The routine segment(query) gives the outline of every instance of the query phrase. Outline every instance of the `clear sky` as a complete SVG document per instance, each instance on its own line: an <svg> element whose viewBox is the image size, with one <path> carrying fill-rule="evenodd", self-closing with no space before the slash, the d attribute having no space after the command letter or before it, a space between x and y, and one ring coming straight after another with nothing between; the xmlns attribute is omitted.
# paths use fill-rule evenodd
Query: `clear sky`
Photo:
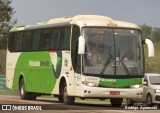
<svg viewBox="0 0 160 113"><path fill-rule="evenodd" d="M112 19L131 22L139 25L143 25L145 23L150 26L155 27L160 27L160 0L13 0L12 5L16 12L14 15L14 19L18 19L17 24L20 25L35 24L39 22L42 22L47 21L53 18L56 18L68 16L72 16L82 14L102 15L111 17Z"/></svg>

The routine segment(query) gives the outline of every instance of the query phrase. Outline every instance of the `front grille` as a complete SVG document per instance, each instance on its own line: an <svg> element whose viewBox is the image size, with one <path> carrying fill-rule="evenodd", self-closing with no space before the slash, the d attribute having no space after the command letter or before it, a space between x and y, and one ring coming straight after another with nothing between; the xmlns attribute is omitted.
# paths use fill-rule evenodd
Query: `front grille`
<svg viewBox="0 0 160 113"><path fill-rule="evenodd" d="M160 96L156 96L155 99L155 101L160 101Z"/></svg>

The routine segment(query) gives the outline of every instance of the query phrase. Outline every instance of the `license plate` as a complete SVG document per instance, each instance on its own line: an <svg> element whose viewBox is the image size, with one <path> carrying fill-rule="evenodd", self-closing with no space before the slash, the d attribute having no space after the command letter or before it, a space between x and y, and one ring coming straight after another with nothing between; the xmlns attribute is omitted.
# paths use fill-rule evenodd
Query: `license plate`
<svg viewBox="0 0 160 113"><path fill-rule="evenodd" d="M120 91L110 91L110 95L120 95Z"/></svg>

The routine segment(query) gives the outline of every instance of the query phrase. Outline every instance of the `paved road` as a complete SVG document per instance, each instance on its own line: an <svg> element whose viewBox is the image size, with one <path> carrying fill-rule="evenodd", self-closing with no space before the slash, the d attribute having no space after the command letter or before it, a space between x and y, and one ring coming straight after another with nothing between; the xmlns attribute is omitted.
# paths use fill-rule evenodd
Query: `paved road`
<svg viewBox="0 0 160 113"><path fill-rule="evenodd" d="M1 107L0 109L2 109L2 103L3 105L7 105L11 104L13 110L14 109L28 109L34 107L38 109L42 109L42 111L29 111L31 113L148 113L159 113L160 108L157 109L159 110L140 110L142 105L138 105L133 107L128 107L124 104L120 107L113 107L109 104L111 103L101 102L97 102L81 101L77 101L76 100L75 105L66 105L62 103L59 103L58 100L54 100L49 98L39 98L35 101L31 101L21 100L19 97L15 96L1 96L0 94L0 101ZM9 110L5 111L0 110L0 113L27 113L29 112L25 110L22 111L18 110L11 111ZM133 109L131 110L125 110L127 109ZM134 109L138 109L139 110L134 110ZM147 107L142 107L145 108Z"/></svg>

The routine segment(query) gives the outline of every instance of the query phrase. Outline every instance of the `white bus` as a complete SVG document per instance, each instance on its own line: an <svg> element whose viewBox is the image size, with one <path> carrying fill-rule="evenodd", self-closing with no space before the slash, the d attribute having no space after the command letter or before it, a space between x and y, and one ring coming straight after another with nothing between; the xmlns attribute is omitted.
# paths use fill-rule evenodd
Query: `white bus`
<svg viewBox="0 0 160 113"><path fill-rule="evenodd" d="M11 29L9 34L7 55L6 70L6 79L7 87L14 90L19 90L21 99L27 100L28 99L34 99L38 96L46 94L50 94L58 97L59 101L68 104L73 104L75 100L75 97L84 98L110 99L112 106L121 106L123 98L141 98L142 94L142 79L144 76L144 55L142 42L147 43L149 50L149 56L154 56L153 43L149 40L142 41L141 32L140 27L134 24L120 21L117 21L105 16L89 15L79 15L77 16L54 19L34 25L18 26Z"/></svg>

